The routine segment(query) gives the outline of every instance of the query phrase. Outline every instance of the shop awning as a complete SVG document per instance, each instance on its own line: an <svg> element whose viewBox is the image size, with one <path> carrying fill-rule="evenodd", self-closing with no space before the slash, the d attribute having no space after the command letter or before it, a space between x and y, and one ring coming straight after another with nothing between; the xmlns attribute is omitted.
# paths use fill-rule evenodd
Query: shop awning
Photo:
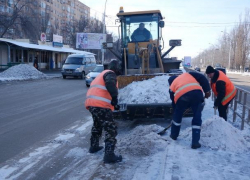
<svg viewBox="0 0 250 180"><path fill-rule="evenodd" d="M84 51L76 50L72 48L60 47L56 47L45 45L29 44L31 43L17 41L9 39L1 38L0 37L0 42L10 43L20 47L31 49L41 50L45 50L49 51L58 52L73 53L78 54L94 54L89 52Z"/></svg>

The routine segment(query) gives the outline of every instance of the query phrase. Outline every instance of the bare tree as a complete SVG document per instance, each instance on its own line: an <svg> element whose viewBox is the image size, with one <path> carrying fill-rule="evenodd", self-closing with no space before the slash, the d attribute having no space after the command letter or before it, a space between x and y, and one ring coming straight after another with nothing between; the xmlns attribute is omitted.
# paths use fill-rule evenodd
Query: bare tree
<svg viewBox="0 0 250 180"><path fill-rule="evenodd" d="M0 12L0 29L2 30L0 33L0 37L17 38L23 38L38 39L39 35L38 31L40 31L38 27L37 19L39 19L39 15L37 9L38 8L39 8L38 0L14 0L13 3L6 7L6 11L2 12Z"/></svg>
<svg viewBox="0 0 250 180"><path fill-rule="evenodd" d="M243 22L240 17L240 21L235 31L235 40L234 40L236 45L235 50L235 63L236 69L241 70L239 69L243 70L249 57L250 49L249 40L250 42L250 23L249 25L250 18L250 14L249 10L246 10L246 11Z"/></svg>
<svg viewBox="0 0 250 180"><path fill-rule="evenodd" d="M17 0L13 1L13 4L8 4L10 5L6 7L6 11L4 12L0 12L0 27L2 31L1 30L0 35L1 39L5 34L9 34L10 35L14 34L14 32L16 29L17 31L20 24L20 19L22 15L25 10L25 7L29 5L30 3L30 1L26 0Z"/></svg>
<svg viewBox="0 0 250 180"><path fill-rule="evenodd" d="M246 8L245 14L243 19L241 14L239 18L239 22L228 34L225 30L221 38L219 39L217 47L218 47L218 50L214 51L216 49L210 47L207 52L208 53L210 54L210 59L214 59L214 62L219 63L225 67L236 68L234 69L240 70L244 70L244 69L248 62L250 63L250 10ZM200 56L207 50L202 51L198 56L193 59L195 63L199 63ZM211 54L214 54L215 58L211 58ZM229 63L228 61L230 61L230 65ZM213 64L212 62L210 65ZM250 64L248 64L249 67L250 65ZM207 62L206 65L208 65Z"/></svg>

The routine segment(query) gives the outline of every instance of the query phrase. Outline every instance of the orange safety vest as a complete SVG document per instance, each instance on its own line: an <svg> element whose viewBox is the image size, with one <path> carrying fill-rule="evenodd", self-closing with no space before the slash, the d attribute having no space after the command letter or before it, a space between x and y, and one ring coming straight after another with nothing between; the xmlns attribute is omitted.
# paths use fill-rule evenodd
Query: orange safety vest
<svg viewBox="0 0 250 180"><path fill-rule="evenodd" d="M86 98L85 105L86 109L89 109L89 107L98 107L111 109L112 111L114 110L114 106L111 105L111 102L112 98L109 92L107 91L103 77L103 75L107 72L112 70L104 70L101 74L96 77L92 82L87 93ZM118 87L118 82L116 85L117 89Z"/></svg>
<svg viewBox="0 0 250 180"><path fill-rule="evenodd" d="M188 73L184 73L184 74L179 75L173 82L170 87L171 91L175 92L174 93L174 100L176 104L177 102L177 101L181 96L190 91L195 90L199 90L203 91L201 86L200 85L193 76Z"/></svg>
<svg viewBox="0 0 250 180"><path fill-rule="evenodd" d="M225 96L222 101L222 105L225 105L233 99L236 94L237 91L235 87L228 77L222 72L221 71L217 71L219 72L219 76L217 80L218 81L220 80L225 82L226 84L226 92ZM216 97L218 94L216 90L216 82L211 84L212 89Z"/></svg>

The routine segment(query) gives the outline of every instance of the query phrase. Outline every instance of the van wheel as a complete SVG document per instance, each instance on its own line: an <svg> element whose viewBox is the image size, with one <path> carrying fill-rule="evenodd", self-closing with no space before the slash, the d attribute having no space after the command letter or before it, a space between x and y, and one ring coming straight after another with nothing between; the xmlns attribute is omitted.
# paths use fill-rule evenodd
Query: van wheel
<svg viewBox="0 0 250 180"><path fill-rule="evenodd" d="M85 72L82 72L82 74L81 79L85 79Z"/></svg>
<svg viewBox="0 0 250 180"><path fill-rule="evenodd" d="M63 79L66 79L66 77L67 76L63 75Z"/></svg>

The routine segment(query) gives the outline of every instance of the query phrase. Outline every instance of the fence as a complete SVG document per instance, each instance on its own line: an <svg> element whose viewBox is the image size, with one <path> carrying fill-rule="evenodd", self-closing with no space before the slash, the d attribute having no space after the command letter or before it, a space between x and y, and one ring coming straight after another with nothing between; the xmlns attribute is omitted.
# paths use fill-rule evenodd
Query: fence
<svg viewBox="0 0 250 180"><path fill-rule="evenodd" d="M234 123L236 119L236 115L241 118L241 130L245 129L244 128L244 124L246 121L249 125L250 121L250 108L249 104L246 103L250 101L247 101L248 98L250 98L250 92L238 87L237 88L237 93L233 101L230 105L230 108L233 112L233 121Z"/></svg>

